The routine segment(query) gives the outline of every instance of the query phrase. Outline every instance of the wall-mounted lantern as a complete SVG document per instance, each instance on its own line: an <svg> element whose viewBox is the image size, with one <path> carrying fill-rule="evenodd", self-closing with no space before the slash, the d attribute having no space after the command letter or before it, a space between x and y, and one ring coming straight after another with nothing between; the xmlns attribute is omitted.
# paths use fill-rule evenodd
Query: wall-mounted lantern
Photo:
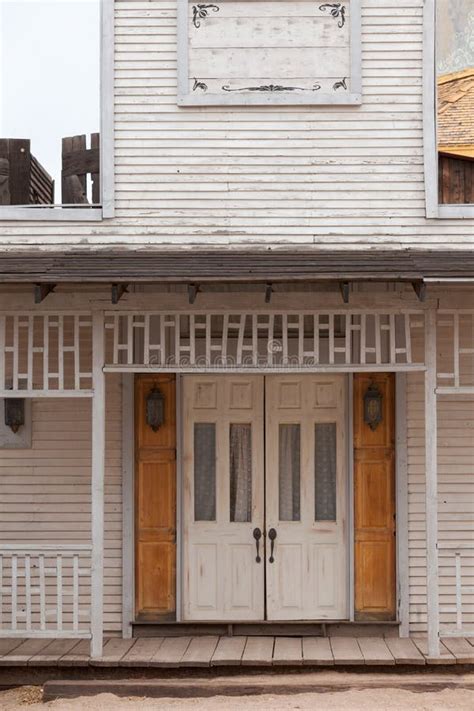
<svg viewBox="0 0 474 711"><path fill-rule="evenodd" d="M5 425L11 428L12 432L16 434L21 426L25 425L25 400L21 398L5 398L4 403L4 413Z"/></svg>
<svg viewBox="0 0 474 711"><path fill-rule="evenodd" d="M376 430L378 426L382 421L383 417L383 396L375 383L371 383L368 388L364 396L364 422L369 425L372 431Z"/></svg>
<svg viewBox="0 0 474 711"><path fill-rule="evenodd" d="M164 423L164 396L161 391L154 387L149 393L146 399L146 423L155 433Z"/></svg>

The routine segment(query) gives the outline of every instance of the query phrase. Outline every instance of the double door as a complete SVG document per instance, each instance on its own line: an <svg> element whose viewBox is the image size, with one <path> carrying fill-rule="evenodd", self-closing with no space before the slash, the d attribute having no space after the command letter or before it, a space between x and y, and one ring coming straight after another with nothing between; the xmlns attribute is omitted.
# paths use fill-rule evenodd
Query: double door
<svg viewBox="0 0 474 711"><path fill-rule="evenodd" d="M347 615L347 501L345 423L345 377L338 375L215 375L185 376L184 381L183 435L184 492L183 615L186 620L213 621L346 619Z"/></svg>

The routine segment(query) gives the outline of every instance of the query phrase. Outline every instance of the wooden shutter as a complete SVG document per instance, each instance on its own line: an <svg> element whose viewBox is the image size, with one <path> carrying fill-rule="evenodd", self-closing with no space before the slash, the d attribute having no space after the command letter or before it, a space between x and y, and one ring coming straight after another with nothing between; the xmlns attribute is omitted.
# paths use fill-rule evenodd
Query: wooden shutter
<svg viewBox="0 0 474 711"><path fill-rule="evenodd" d="M393 620L396 615L396 569L395 500L395 374L364 374L354 375L354 514L355 536L355 615L358 620ZM371 383L375 384L382 395L382 421L374 431L364 421L364 395Z"/></svg>
<svg viewBox="0 0 474 711"><path fill-rule="evenodd" d="M136 553L135 567L136 577L136 619L150 621L175 619L176 611L176 391L174 375L137 375L135 383L135 496L136 500L135 517ZM165 397L165 422L156 432L146 423L146 397L155 386Z"/></svg>

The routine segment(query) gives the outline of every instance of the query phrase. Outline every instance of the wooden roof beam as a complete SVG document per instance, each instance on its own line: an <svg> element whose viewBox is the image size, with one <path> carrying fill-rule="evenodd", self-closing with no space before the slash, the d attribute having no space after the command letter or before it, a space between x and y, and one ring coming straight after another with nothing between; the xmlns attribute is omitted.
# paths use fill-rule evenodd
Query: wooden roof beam
<svg viewBox="0 0 474 711"><path fill-rule="evenodd" d="M118 304L123 295L128 292L128 284L123 284L113 283L111 289L111 300L114 305Z"/></svg>
<svg viewBox="0 0 474 711"><path fill-rule="evenodd" d="M423 281L415 281L417 282L412 282L412 285L416 295L419 301L423 303L426 299L426 292L427 286L425 282Z"/></svg>
<svg viewBox="0 0 474 711"><path fill-rule="evenodd" d="M342 298L344 303L347 304L349 303L350 286L349 282L345 281L346 282L341 282L340 281L339 286L341 293Z"/></svg>
<svg viewBox="0 0 474 711"><path fill-rule="evenodd" d="M34 303L38 304L42 303L47 296L55 290L57 284L35 284L34 289Z"/></svg>

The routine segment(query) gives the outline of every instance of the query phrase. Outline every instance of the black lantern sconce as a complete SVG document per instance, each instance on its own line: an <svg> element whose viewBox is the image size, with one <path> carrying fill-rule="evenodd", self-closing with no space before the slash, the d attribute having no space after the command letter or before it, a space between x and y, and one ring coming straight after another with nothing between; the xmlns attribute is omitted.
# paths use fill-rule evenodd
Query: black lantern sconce
<svg viewBox="0 0 474 711"><path fill-rule="evenodd" d="M149 393L146 399L146 423L155 433L164 423L165 418L164 413L164 402L165 404L164 396L161 391L154 387Z"/></svg>
<svg viewBox="0 0 474 711"><path fill-rule="evenodd" d="M25 425L25 400L21 398L5 398L4 403L4 413L5 425L7 426L16 434L21 426Z"/></svg>
<svg viewBox="0 0 474 711"><path fill-rule="evenodd" d="M364 396L364 422L369 426L372 431L375 431L383 419L383 396L375 383L371 383L368 388Z"/></svg>

